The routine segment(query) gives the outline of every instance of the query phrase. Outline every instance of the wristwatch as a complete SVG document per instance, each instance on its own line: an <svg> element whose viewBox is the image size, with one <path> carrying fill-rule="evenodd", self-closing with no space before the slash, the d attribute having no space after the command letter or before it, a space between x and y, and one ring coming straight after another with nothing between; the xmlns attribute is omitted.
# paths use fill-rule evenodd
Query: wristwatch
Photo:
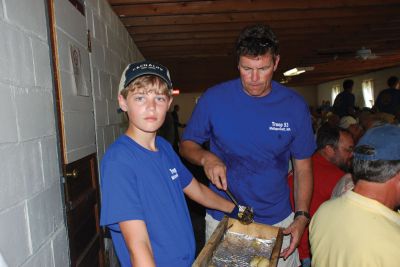
<svg viewBox="0 0 400 267"><path fill-rule="evenodd" d="M299 216L303 216L307 218L309 220L311 220L311 216L310 216L309 212L303 211L296 211L294 215L294 219Z"/></svg>

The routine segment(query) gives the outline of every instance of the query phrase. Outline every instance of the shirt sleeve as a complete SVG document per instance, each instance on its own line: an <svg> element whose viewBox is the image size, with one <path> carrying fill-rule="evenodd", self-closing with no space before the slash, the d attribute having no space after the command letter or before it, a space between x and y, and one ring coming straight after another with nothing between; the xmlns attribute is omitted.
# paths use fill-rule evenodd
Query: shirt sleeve
<svg viewBox="0 0 400 267"><path fill-rule="evenodd" d="M294 139L291 145L290 150L292 156L297 159L305 159L311 157L314 152L316 148L316 144L314 135L312 127L311 117L310 113L306 104L304 103L300 108L297 119L296 124L296 130L295 134Z"/></svg>
<svg viewBox="0 0 400 267"><path fill-rule="evenodd" d="M100 223L104 226L107 226L113 230L120 231L118 222L129 220L144 220L144 212L143 212L137 183L137 179L131 167L123 163L116 160L108 161L103 164L101 168L102 182L101 186L102 200L101 219Z"/></svg>
<svg viewBox="0 0 400 267"><path fill-rule="evenodd" d="M190 119L184 131L182 136L182 140L190 140L200 144L200 145L209 140L210 136L211 129L209 115L209 110L208 105L207 96L205 93L199 100L195 107Z"/></svg>

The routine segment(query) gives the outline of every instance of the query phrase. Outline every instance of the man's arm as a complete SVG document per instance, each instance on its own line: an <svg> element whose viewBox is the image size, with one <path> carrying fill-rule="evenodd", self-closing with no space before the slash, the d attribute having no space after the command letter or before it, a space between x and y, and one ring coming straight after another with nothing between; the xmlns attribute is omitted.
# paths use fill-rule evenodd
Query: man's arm
<svg viewBox="0 0 400 267"><path fill-rule="evenodd" d="M136 267L156 267L154 260L153 254L146 226L144 221L140 220L130 220L128 221L120 222L119 225L129 252L132 265Z"/></svg>
<svg viewBox="0 0 400 267"><path fill-rule="evenodd" d="M189 185L185 187L183 191L189 198L198 203L208 208L213 209L219 210L225 213L231 213L235 206L233 203L223 198L214 192L204 185L200 183L194 178L193 178Z"/></svg>
<svg viewBox="0 0 400 267"><path fill-rule="evenodd" d="M304 211L308 212L312 196L313 188L312 162L310 158L302 159L303 160L294 159L294 191L295 211ZM283 230L283 234L291 234L291 242L289 247L283 251L282 251L281 255L286 259L297 247L303 233L308 224L309 220L304 216L298 216L293 222L290 226Z"/></svg>
<svg viewBox="0 0 400 267"><path fill-rule="evenodd" d="M214 154L204 149L198 144L190 140L186 140L180 143L180 154L190 162L197 165L203 166L206 175L211 182L219 189L225 190L227 189L226 168L225 164Z"/></svg>

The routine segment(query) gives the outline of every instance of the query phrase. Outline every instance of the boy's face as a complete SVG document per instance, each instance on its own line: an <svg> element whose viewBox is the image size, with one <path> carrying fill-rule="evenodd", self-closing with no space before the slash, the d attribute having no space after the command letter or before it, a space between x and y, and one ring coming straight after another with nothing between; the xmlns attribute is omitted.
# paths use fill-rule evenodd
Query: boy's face
<svg viewBox="0 0 400 267"><path fill-rule="evenodd" d="M129 120L129 128L135 132L154 133L161 127L165 119L165 115L169 108L173 98L163 94L156 93L157 90L152 90L149 88L142 88L128 93L126 100L121 94L118 97L120 108L128 114Z"/></svg>

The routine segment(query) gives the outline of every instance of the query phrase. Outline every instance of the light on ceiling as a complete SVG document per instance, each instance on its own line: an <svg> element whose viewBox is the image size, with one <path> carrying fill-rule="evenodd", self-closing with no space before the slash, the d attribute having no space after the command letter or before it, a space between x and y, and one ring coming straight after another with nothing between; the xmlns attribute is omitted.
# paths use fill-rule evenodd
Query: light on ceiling
<svg viewBox="0 0 400 267"><path fill-rule="evenodd" d="M314 69L314 67L295 67L297 68L293 68L285 72L284 71L284 76L293 76L298 75L307 71L315 70Z"/></svg>

